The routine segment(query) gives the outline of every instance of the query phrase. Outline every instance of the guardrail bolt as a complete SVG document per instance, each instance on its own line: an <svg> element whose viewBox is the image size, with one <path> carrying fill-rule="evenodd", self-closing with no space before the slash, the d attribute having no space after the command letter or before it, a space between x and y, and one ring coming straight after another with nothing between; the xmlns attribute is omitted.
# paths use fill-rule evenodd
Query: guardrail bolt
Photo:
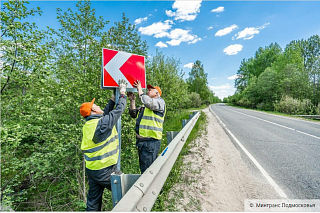
<svg viewBox="0 0 320 213"><path fill-rule="evenodd" d="M145 185L142 183L140 183L140 186L143 187Z"/></svg>
<svg viewBox="0 0 320 213"><path fill-rule="evenodd" d="M145 206L143 209L144 212L147 212L147 208Z"/></svg>
<svg viewBox="0 0 320 213"><path fill-rule="evenodd" d="M151 173L149 174L153 174L153 171L152 170L148 171Z"/></svg>
<svg viewBox="0 0 320 213"><path fill-rule="evenodd" d="M116 180L114 180L114 184L117 184L119 182Z"/></svg>

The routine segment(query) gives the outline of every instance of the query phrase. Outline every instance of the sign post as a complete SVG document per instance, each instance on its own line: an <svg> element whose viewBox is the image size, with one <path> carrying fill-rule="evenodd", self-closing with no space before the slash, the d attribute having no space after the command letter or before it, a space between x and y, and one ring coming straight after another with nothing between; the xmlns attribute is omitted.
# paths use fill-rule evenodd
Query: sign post
<svg viewBox="0 0 320 213"><path fill-rule="evenodd" d="M101 87L103 89L113 89L115 97L115 102L117 105L120 94L118 82L121 79L125 80L127 84L127 91L132 92L137 92L137 89L133 85L136 80L139 80L143 89L147 88L146 87L145 62L144 56L142 56L125 52L103 48L102 51L102 64ZM119 157L117 167L120 171L121 151L121 116L117 122L116 127L118 132L119 144Z"/></svg>
<svg viewBox="0 0 320 213"><path fill-rule="evenodd" d="M119 155L117 165L117 169L120 170L121 166L121 116L120 116L116 124L116 128L118 133L119 145ZM115 104L116 106L117 104L120 96L120 92L119 88L115 88L114 90Z"/></svg>

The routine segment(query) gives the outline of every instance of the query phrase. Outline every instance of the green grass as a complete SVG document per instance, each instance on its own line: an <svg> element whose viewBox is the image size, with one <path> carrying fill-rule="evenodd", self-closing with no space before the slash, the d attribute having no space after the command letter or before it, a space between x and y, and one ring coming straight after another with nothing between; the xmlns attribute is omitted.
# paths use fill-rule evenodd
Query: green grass
<svg viewBox="0 0 320 213"><path fill-rule="evenodd" d="M204 109L208 106L205 104L202 105L198 108L193 108L187 109L191 111L194 110L199 110Z"/></svg>

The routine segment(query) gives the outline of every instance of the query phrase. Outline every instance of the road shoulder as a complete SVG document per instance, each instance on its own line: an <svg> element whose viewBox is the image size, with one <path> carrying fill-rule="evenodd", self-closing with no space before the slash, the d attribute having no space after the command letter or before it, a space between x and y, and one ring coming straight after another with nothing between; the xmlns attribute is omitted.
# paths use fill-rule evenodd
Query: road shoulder
<svg viewBox="0 0 320 213"><path fill-rule="evenodd" d="M191 142L191 146L190 153L183 158L184 165L182 169L182 182L175 185L169 193L169 197L177 197L176 202L176 206L179 211L208 211L212 212L221 211L244 211L244 203L245 199L279 199L279 197L272 187L268 184L266 180L260 177L255 177L243 160L240 153L230 139L211 112L207 108L203 110L207 117L207 126L206 131L201 134L202 136Z"/></svg>

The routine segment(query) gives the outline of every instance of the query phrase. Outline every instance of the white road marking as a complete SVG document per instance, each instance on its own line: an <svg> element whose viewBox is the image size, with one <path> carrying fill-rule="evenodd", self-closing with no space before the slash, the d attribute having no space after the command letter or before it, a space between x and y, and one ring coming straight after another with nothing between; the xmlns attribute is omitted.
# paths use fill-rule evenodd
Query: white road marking
<svg viewBox="0 0 320 213"><path fill-rule="evenodd" d="M291 128L283 125L279 124L266 120L253 116L240 112L226 108L224 108L230 111L232 111L240 114L245 115L249 117L251 117L265 122L275 125L291 130L305 135L316 138L316 139L320 139L320 137L313 135L307 133L302 131Z"/></svg>
<svg viewBox="0 0 320 213"><path fill-rule="evenodd" d="M226 126L220 119L212 110L210 106L209 107L210 111L213 113L220 123L226 130L230 135L236 142L240 147L247 155L250 159L257 167L263 175L268 181L276 191L282 198L287 198L287 196L284 192L275 182L270 176L263 168L259 163L240 142L231 132Z"/></svg>

